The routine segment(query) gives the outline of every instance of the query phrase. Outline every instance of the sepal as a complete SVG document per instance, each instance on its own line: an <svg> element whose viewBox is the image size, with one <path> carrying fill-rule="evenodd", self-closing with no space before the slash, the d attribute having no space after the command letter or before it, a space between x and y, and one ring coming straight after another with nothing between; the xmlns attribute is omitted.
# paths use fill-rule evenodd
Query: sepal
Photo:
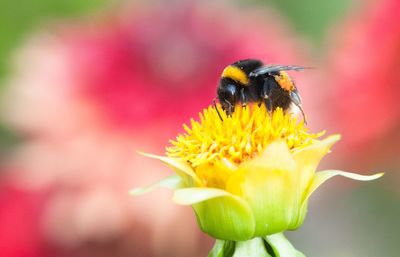
<svg viewBox="0 0 400 257"><path fill-rule="evenodd" d="M265 237L266 242L271 246L276 257L304 257L306 256L294 248L292 244L287 240L283 233L278 233L268 236Z"/></svg>
<svg viewBox="0 0 400 257"><path fill-rule="evenodd" d="M216 241L211 251L208 256L209 257L232 257L233 253L235 249L235 243L234 241L216 240Z"/></svg>
<svg viewBox="0 0 400 257"><path fill-rule="evenodd" d="M242 241L236 242L236 245L234 253L232 257L272 257L267 251L266 247L265 247L263 239L258 237L247 241Z"/></svg>

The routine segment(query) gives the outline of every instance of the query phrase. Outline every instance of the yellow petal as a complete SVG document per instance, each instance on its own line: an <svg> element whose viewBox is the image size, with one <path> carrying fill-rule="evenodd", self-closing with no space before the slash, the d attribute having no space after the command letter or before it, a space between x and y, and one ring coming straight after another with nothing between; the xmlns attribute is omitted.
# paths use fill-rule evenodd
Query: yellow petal
<svg viewBox="0 0 400 257"><path fill-rule="evenodd" d="M250 172L254 179L254 183L258 184L266 180L265 176L269 174L273 170L281 170L290 171L294 172L296 168L296 164L285 142L283 141L275 141L268 146L261 155L249 161L243 163L239 168L229 179L227 183L227 191L228 191L236 195L241 195L244 193L242 191L246 177Z"/></svg>
<svg viewBox="0 0 400 257"><path fill-rule="evenodd" d="M141 154L147 157L148 157L160 160L168 166L172 168L184 181L187 185L188 186L196 186L194 185L202 186L202 183L190 165L188 165L186 161L181 158L177 158L161 156L150 154L139 152Z"/></svg>
<svg viewBox="0 0 400 257"><path fill-rule="evenodd" d="M222 159L222 161L208 162L200 165L196 167L195 172L198 177L202 182L205 187L225 189L226 187L226 182L231 175L237 170L236 166L225 159Z"/></svg>
<svg viewBox="0 0 400 257"><path fill-rule="evenodd" d="M304 198L304 193L309 186L311 181L313 178L318 165L323 157L329 152L331 147L335 143L340 139L340 135L332 135L321 141L317 141L310 145L293 152L293 157L295 160L298 168L299 176L299 187L300 193Z"/></svg>
<svg viewBox="0 0 400 257"><path fill-rule="evenodd" d="M296 164L291 154L285 141L281 141L277 140L268 145L261 155L247 162L245 162L238 168L247 170L254 169L260 167L271 169L295 170Z"/></svg>
<svg viewBox="0 0 400 257"><path fill-rule="evenodd" d="M296 165L285 142L279 141L275 141L269 145L262 155L247 162L240 166L237 172L232 175L227 184L227 190L242 197L250 206L253 211L256 222L256 227L255 236L263 236L274 233L280 232L287 229L293 217L294 209L299 209L299 205L295 204L298 198L296 194L297 180Z"/></svg>
<svg viewBox="0 0 400 257"><path fill-rule="evenodd" d="M315 140L312 144L303 148L296 150L292 153L297 165L298 180L297 195L297 203L298 207L296 215L298 218L297 220L293 220L289 227L292 229L296 229L302 224L305 217L307 205L302 203L306 196L307 190L313 180L317 167L324 156L329 152L331 147L335 143L340 139L340 135L332 135L320 141Z"/></svg>

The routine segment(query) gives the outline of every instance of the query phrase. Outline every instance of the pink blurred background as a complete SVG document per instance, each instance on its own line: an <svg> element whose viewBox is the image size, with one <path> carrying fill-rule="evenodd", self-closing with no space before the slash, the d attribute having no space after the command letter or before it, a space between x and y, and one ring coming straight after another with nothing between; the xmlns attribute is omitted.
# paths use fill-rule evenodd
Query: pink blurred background
<svg viewBox="0 0 400 257"><path fill-rule="evenodd" d="M158 163L140 156L137 150L162 154L169 140L182 131L182 125L211 103L215 95L219 74L226 65L243 58L257 58L269 63L292 64L312 66L316 69L293 74L302 96L310 130L317 131L324 129L331 133L342 133L343 139L322 166L366 173L386 171L385 178L373 183L359 184L338 179L331 182L312 199L308 219L300 231L288 233L297 247L308 256L386 256L399 256L398 239L400 207L398 146L399 140L400 105L396 102L400 97L400 3L394 0L343 3L339 1L329 6L310 0L301 5L286 0L281 3L226 1L173 1L168 3L161 1L128 3L124 2L105 3L97 2L89 6L58 6L55 11L44 8L32 9L31 19L41 12L52 13L18 37L9 30L0 30L6 36L14 36L18 46L4 47L9 56L2 69L1 116L0 231L0 257L39 256L206 256L213 241L199 231L191 208L176 206L170 202L171 193L164 189L135 199L127 194L130 189L169 175L171 171ZM23 8L8 4L16 14L28 15ZM81 10L79 15L69 11L65 14L59 10ZM37 6L52 6L44 1Z"/></svg>

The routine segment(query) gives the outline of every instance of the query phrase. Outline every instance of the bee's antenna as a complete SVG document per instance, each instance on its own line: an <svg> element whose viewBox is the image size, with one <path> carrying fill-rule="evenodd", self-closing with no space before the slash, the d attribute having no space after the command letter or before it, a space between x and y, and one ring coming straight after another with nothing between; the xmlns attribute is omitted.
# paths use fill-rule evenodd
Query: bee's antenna
<svg viewBox="0 0 400 257"><path fill-rule="evenodd" d="M216 103L216 98L214 98L213 101L213 105L216 110L219 117L222 122L223 120L223 119L218 109L218 107Z"/></svg>

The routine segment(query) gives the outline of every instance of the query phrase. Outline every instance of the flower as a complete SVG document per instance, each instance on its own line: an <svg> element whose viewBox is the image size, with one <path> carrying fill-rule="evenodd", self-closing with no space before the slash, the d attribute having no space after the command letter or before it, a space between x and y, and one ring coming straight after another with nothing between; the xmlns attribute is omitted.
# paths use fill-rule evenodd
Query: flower
<svg viewBox="0 0 400 257"><path fill-rule="evenodd" d="M193 206L199 225L203 231L215 238L227 241L244 241L259 237L266 237L286 231L296 229L302 224L306 214L308 198L325 181L338 175L358 180L371 180L380 177L382 173L370 176L365 176L337 170L328 170L315 172L320 160L329 152L332 145L340 139L340 135L333 135L319 140L323 133L309 133L303 123L298 121L292 114L286 114L280 108L269 114L264 105L248 107L239 107L229 118L222 110L222 121L218 115L217 109L209 107L202 112L198 121L191 120L191 127L184 125L186 133L171 141L172 147L167 147L167 157L146 155L160 160L174 169L177 174L169 177L148 188L135 189L132 194L140 194L159 186L167 186L174 189L174 201L179 204Z"/></svg>

